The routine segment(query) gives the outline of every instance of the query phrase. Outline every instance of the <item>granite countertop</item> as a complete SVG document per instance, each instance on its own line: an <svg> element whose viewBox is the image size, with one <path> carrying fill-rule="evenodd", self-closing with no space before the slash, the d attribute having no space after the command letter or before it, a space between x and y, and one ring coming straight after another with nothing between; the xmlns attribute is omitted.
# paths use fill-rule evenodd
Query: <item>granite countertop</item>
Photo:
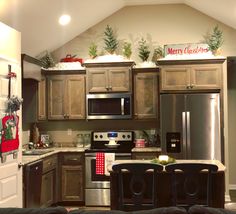
<svg viewBox="0 0 236 214"><path fill-rule="evenodd" d="M44 158L51 155L56 154L60 152L83 152L88 148L70 147L51 147L53 148L43 149L44 150L52 150L52 151L45 154L39 155L22 155L22 162L23 164L27 164ZM158 152L162 150L158 147L146 147L144 148L134 148L133 147L132 152Z"/></svg>
<svg viewBox="0 0 236 214"><path fill-rule="evenodd" d="M36 161L40 159L42 159L48 156L59 153L60 152L84 152L86 148L70 147L51 147L53 148L43 149L44 150L53 150L45 154L39 155L22 155L22 163L23 165Z"/></svg>
<svg viewBox="0 0 236 214"><path fill-rule="evenodd" d="M226 169L226 168L220 161L216 160L176 160L176 163L201 163L214 164L218 166L218 171L225 171ZM136 163L143 163L145 162L150 163L150 160L116 160L118 161L114 161L113 164L108 166L108 171L112 171L112 165L122 163L131 163L129 162Z"/></svg>
<svg viewBox="0 0 236 214"><path fill-rule="evenodd" d="M132 150L132 152L161 152L161 148L159 147L148 147L140 148L134 147Z"/></svg>

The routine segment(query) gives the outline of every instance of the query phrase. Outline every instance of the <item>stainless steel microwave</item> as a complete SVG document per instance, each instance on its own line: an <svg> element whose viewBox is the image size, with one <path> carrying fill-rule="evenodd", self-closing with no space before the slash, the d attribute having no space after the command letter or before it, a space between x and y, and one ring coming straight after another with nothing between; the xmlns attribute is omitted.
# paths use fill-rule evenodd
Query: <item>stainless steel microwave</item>
<svg viewBox="0 0 236 214"><path fill-rule="evenodd" d="M132 116L132 98L131 93L110 93L108 94L87 94L86 99L86 105L87 119L130 119Z"/></svg>

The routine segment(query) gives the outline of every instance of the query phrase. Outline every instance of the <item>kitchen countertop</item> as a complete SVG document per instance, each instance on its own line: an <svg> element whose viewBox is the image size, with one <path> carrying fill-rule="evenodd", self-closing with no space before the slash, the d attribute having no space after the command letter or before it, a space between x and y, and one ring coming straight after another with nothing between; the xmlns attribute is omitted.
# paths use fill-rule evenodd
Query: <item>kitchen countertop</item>
<svg viewBox="0 0 236 214"><path fill-rule="evenodd" d="M176 160L176 163L201 163L214 164L218 166L218 171L225 171L226 169L226 168L220 161L216 160ZM145 162L150 163L150 160L116 160L118 161L114 161L113 164L108 166L108 171L112 171L112 165L122 163L143 163Z"/></svg>
<svg viewBox="0 0 236 214"><path fill-rule="evenodd" d="M161 148L159 147L148 147L140 148L134 147L132 150L132 152L161 152Z"/></svg>
<svg viewBox="0 0 236 214"><path fill-rule="evenodd" d="M43 149L44 150L54 150L45 154L39 155L22 155L22 163L23 165L36 161L40 159L42 159L48 156L59 153L60 152L84 152L86 148L70 147L51 147L53 148Z"/></svg>
<svg viewBox="0 0 236 214"><path fill-rule="evenodd" d="M53 148L43 149L44 150L54 150L45 154L39 155L22 155L22 164L24 164L24 165L38 160L54 154L56 154L60 152L83 152L88 148L70 147L51 147ZM143 148L134 148L133 147L132 152L159 152L161 151L160 147L145 147Z"/></svg>

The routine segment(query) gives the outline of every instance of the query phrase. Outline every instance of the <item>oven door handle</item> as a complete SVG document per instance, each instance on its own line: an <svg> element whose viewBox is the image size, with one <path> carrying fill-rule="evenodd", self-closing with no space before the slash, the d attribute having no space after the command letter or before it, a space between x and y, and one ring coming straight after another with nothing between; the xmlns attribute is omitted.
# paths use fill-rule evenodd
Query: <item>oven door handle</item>
<svg viewBox="0 0 236 214"><path fill-rule="evenodd" d="M115 157L131 157L131 153L119 153L113 152L115 153ZM96 153L94 152L90 153L85 153L85 157L92 157L96 158ZM106 153L105 151L104 153Z"/></svg>

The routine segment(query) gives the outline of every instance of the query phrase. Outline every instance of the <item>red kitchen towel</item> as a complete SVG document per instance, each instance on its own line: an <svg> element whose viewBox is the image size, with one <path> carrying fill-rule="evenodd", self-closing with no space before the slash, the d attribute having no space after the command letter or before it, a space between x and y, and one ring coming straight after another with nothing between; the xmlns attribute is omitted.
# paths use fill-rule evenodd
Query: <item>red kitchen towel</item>
<svg viewBox="0 0 236 214"><path fill-rule="evenodd" d="M105 154L103 153L96 153L96 174L99 174L104 175L105 171L104 169L106 168L104 168L105 160Z"/></svg>

